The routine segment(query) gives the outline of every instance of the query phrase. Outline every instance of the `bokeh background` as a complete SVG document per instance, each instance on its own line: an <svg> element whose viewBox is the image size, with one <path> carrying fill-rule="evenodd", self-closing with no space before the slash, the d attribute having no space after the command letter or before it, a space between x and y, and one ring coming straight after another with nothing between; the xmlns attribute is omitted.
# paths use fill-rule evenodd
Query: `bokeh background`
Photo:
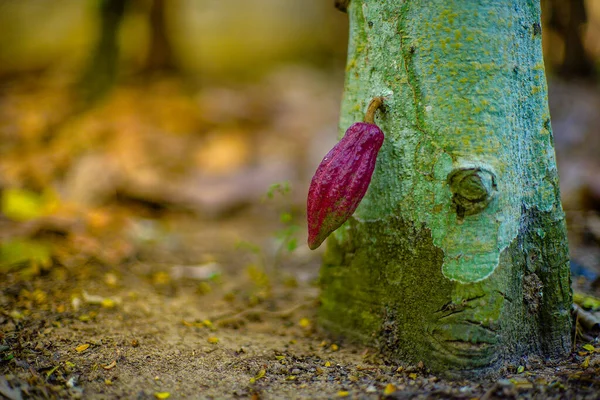
<svg viewBox="0 0 600 400"><path fill-rule="evenodd" d="M402 397L422 397L428 393L447 398L488 397L498 390L510 397L539 393L543 398L597 398L600 350L592 345L600 332L600 282L600 94L598 85L600 52L600 0L543 0L543 38L551 113L564 208L567 215L575 300L581 307L574 315L574 352L566 362L540 373L541 363L533 359L502 370L503 382L479 385L444 381L428 375L422 364L404 368L385 363L377 352L331 339L317 330L318 274L323 247L312 253L306 245L305 205L308 183L319 162L337 140L348 31L347 16L327 0L0 0L0 397L19 398L191 398L264 398L329 398L359 395L378 399L403 389Z"/></svg>
<svg viewBox="0 0 600 400"><path fill-rule="evenodd" d="M336 140L347 40L347 16L334 8L333 1L228 0L28 1L0 0L0 271L37 275L56 266L73 268L84 265L116 269L138 263L243 267L248 257L270 266L301 263L314 265L310 276L315 277L319 253L310 253L305 246L304 201L309 179L319 161ZM563 203L568 216L574 273L596 279L600 262L600 100L597 82L600 53L600 1L547 0L543 2L543 40L550 91L551 114L560 171Z"/></svg>

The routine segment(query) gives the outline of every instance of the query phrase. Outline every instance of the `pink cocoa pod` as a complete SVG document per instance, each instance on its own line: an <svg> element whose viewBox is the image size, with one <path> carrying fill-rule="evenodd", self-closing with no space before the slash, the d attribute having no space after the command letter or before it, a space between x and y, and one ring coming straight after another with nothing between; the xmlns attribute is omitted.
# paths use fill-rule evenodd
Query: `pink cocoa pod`
<svg viewBox="0 0 600 400"><path fill-rule="evenodd" d="M341 226L354 212L367 191L376 163L376 158L384 140L384 135L380 128L373 123L359 122L349 127L344 136L329 152L319 165L310 185L307 202L308 238L309 248L315 250L335 230Z"/></svg>

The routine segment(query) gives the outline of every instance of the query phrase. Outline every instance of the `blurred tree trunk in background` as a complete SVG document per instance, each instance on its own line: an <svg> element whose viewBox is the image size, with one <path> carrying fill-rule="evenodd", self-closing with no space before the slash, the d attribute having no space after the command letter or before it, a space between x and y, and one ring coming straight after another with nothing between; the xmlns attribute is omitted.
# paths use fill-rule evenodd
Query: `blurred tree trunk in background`
<svg viewBox="0 0 600 400"><path fill-rule="evenodd" d="M549 3L547 9L550 15L549 22L549 27L555 30L562 39L564 47L564 53L561 64L556 67L556 72L560 75L567 78L579 77L584 78L591 78L595 77L595 71L594 64L586 52L583 41L583 29L587 21L587 15L585 7L584 0L545 0Z"/></svg>
<svg viewBox="0 0 600 400"><path fill-rule="evenodd" d="M79 83L82 101L86 104L93 103L107 93L114 83L117 77L119 62L119 53L118 32L129 0L101 0L99 3L100 25L99 39L91 54L88 64L83 73Z"/></svg>
<svg viewBox="0 0 600 400"><path fill-rule="evenodd" d="M153 0L152 3L149 17L150 29L150 42L145 64L142 71L146 73L159 71L162 72L172 72L176 70L171 43L168 34L166 14L166 8L167 2L164 0Z"/></svg>
<svg viewBox="0 0 600 400"><path fill-rule="evenodd" d="M80 87L84 104L92 104L106 94L114 84L118 76L119 64L119 29L122 24L127 7L136 6L136 2L129 0L100 0L99 5L100 30L98 42L91 54L89 62L82 75L80 82ZM148 52L140 73L145 74L156 72L166 72L173 73L177 70L169 37L165 11L168 4L165 0L152 0L148 16L149 34L150 34Z"/></svg>
<svg viewBox="0 0 600 400"><path fill-rule="evenodd" d="M517 365L521 357L562 357L571 350L571 294L565 221L560 201L542 53L539 2L527 0L477 2L460 0L351 0L347 6L350 22L350 39L340 125L342 131L362 117L371 98L385 96L384 109L375 120L386 135L369 190L353 217L329 237L321 273L322 290L319 323L334 333L377 346L388 357L403 364L423 361L428 368L458 373L492 371L505 364Z"/></svg>

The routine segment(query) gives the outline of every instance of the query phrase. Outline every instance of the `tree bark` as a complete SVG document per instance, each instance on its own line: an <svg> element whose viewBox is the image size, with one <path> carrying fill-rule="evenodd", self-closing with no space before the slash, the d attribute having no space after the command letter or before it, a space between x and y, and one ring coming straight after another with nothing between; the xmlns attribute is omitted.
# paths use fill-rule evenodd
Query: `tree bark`
<svg viewBox="0 0 600 400"><path fill-rule="evenodd" d="M341 131L362 118L371 98L385 96L384 108L375 119L386 136L368 192L353 217L329 237L321 271L322 297L319 320L322 326L339 335L379 347L390 359L407 364L422 361L433 370L460 374L490 372L503 363L515 363L523 356L560 357L571 351L571 295L565 222L561 207L542 56L539 2L530 0L480 1L446 0L351 0L347 9L350 21L350 41L340 125Z"/></svg>

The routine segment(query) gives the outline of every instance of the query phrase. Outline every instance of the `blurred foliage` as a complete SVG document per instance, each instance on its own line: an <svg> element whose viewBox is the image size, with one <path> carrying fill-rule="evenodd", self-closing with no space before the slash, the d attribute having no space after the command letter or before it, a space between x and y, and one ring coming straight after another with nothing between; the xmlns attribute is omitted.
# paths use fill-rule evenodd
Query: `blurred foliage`
<svg viewBox="0 0 600 400"><path fill-rule="evenodd" d="M180 68L187 76L200 81L229 81L255 79L283 63L306 63L318 66L342 67L345 59L347 30L347 18L333 7L334 0L283 1L279 0L125 0L112 2L125 8L122 21L112 24L118 28L116 39L119 50L119 72L125 76L147 69L149 64L157 68ZM101 42L103 22L100 11L111 0L56 0L51 2L2 0L0 4L0 76L18 72L54 69L80 71L89 64L95 47ZM544 47L547 63L554 72L568 71L575 66L595 65L600 55L600 2L592 0L542 0Z"/></svg>
<svg viewBox="0 0 600 400"><path fill-rule="evenodd" d="M48 267L52 264L51 255L51 251L49 246L39 241L22 239L16 239L11 241L0 243L0 271L7 268L16 267L21 265L30 266L36 270L42 267Z"/></svg>
<svg viewBox="0 0 600 400"><path fill-rule="evenodd" d="M347 32L347 19L327 1L319 0L286 1L276 0L175 0L163 1L141 0L118 1L113 3L127 4L117 39L120 50L119 67L121 73L126 74L144 69L151 49L160 35L156 35L156 4L162 4L165 21L164 34L173 47L173 56L177 65L192 78L205 81L216 79L227 81L255 78L284 63L308 63L313 65L342 67L345 59L345 47ZM101 40L103 23L101 17L100 6L106 7L107 0L89 0L85 1L59 0L49 2L33 1L27 2L4 0L0 2L0 75L24 71L37 71L49 68L57 68L78 71L89 61L92 50Z"/></svg>
<svg viewBox="0 0 600 400"><path fill-rule="evenodd" d="M199 88L189 84L189 75L181 76L182 68L169 68L152 57L140 55L139 75L127 77L127 47L119 34L120 50L119 73L121 77L98 78L112 67L93 63L94 58L101 58L111 40L96 38L88 43L88 56L79 60L56 57L56 64L38 63L24 57L14 57L24 62L22 69L2 70L6 74L0 80L0 229L0 241L19 244L6 247L11 255L2 261L8 263L29 258L32 265L39 264L39 251L26 243L42 243L50 256L43 261L72 266L84 262L116 264L138 257L138 245L143 244L140 220L160 217L162 212L172 209L210 217L220 217L263 198L270 183L295 176L293 163L306 163L302 150L315 129L336 118L338 91L329 90L341 83L341 73L336 83L328 83L332 75L321 74L312 69L269 66L270 72L257 70L251 74L266 75L256 83L212 84ZM124 9L123 22L108 24L126 33L129 18L147 18L153 4L172 5L176 2L131 1ZM39 8L0 2L1 18L6 18L6 11L39 16ZM279 238L289 250L296 247L296 228L290 228ZM99 18L97 5L110 5L112 0L94 4L90 18ZM272 189L279 192L290 190L288 185ZM0 51L6 58L10 50L3 46ZM110 10L105 14L112 18L119 15ZM288 218L285 224L295 224ZM303 117L312 114L310 121Z"/></svg>
<svg viewBox="0 0 600 400"><path fill-rule="evenodd" d="M2 192L1 201L1 212L7 217L16 221L25 221L34 219L51 214L55 211L59 200L56 194L46 191L41 194L28 190L15 188L7 188Z"/></svg>

